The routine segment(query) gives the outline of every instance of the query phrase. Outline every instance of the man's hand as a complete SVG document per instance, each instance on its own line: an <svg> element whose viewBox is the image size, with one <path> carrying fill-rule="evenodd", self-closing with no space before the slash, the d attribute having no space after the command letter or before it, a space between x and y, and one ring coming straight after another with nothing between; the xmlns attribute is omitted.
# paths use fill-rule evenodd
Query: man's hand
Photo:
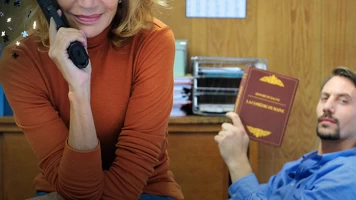
<svg viewBox="0 0 356 200"><path fill-rule="evenodd" d="M252 171L250 164L248 160L247 154L249 142L249 138L241 121L238 115L234 112L230 112L225 115L231 119L233 124L227 123L222 124L222 130L214 138L218 145L221 155L229 169L231 176L233 182L253 172Z"/></svg>
<svg viewBox="0 0 356 200"><path fill-rule="evenodd" d="M247 154L249 142L249 138L241 121L238 115L234 112L230 112L225 115L231 119L233 124L227 123L222 123L222 130L216 135L214 139L218 144L221 155L228 166L232 166L236 164L241 158L247 157Z"/></svg>

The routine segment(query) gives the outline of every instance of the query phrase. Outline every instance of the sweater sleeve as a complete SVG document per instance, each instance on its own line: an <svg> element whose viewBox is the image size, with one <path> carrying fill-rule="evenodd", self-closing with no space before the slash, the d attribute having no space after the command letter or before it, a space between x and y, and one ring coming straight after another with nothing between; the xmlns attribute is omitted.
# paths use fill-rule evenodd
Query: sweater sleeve
<svg viewBox="0 0 356 200"><path fill-rule="evenodd" d="M0 62L0 81L11 106L14 112L16 122L19 127L23 129L25 135L36 156L39 161L39 165L41 172L45 178L59 194L67 199L99 199L101 195L103 186L103 174L101 166L101 157L100 146L91 151L85 152L79 152L72 149L66 143L68 136L68 129L59 115L51 101L51 97L45 83L41 70L37 66L42 65L41 61L33 58L39 58L41 53L37 49L36 44L26 41L27 46L14 47L10 46L6 47ZM16 59L11 56L16 53L18 56ZM77 176L70 176L67 174L77 174ZM84 159L87 165L82 165ZM44 67L53 67L50 65Z"/></svg>
<svg viewBox="0 0 356 200"><path fill-rule="evenodd" d="M144 187L147 183L148 178L153 172L155 168L159 163L159 158L165 151L164 145L167 141L167 128L173 100L173 68L175 49L174 37L172 32L167 26L155 28L155 31L146 34L138 40L139 46L135 51L136 55L134 64L133 79L131 95L127 108L124 124L117 143L116 158L109 171L105 172L105 185L109 187L104 187L103 199L118 199L137 200L142 192Z"/></svg>
<svg viewBox="0 0 356 200"><path fill-rule="evenodd" d="M143 34L138 40L138 48L133 49L135 56L131 96L127 108L124 124L116 145L116 158L108 171L102 171L101 154L100 145L91 151L85 152L76 151L67 145L68 129L56 110L53 100L47 86L43 69L38 67L43 65L44 61L35 58L47 57L38 52L35 44L14 48L6 48L0 63L0 80L10 104L14 111L16 122L23 130L39 162L39 166L44 177L63 198L70 199L118 199L137 200L142 192L159 161L160 156L164 155L167 138L167 127L173 99L173 66L175 49L173 32L166 26L162 26ZM20 55L17 59L12 58L13 53ZM42 67L53 67L51 65Z"/></svg>

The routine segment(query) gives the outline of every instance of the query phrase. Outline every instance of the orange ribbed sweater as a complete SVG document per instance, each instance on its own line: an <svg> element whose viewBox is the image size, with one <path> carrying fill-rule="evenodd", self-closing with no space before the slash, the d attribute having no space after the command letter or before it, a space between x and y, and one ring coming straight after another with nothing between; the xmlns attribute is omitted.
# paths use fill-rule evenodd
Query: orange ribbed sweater
<svg viewBox="0 0 356 200"><path fill-rule="evenodd" d="M114 48L107 37L108 28L98 36L88 39L88 53L92 64L91 85L91 105L98 138L100 142L98 147L88 152L80 152L69 147L67 143L70 111L68 96L68 85L59 71L48 55L48 51L38 50L38 38L33 34L22 41L19 47L10 46L6 48L0 62L0 80L14 113L17 124L23 129L26 137L39 161L41 172L34 180L35 189L43 191L56 191L66 199L104 199L137 200L141 193L145 193L182 199L183 195L179 186L175 181L172 174L169 170L169 159L167 153L167 129L170 112L172 107L173 89L173 65L175 49L173 32L164 24L155 18L152 28L136 35L123 48ZM19 55L16 59L11 56L15 53Z"/></svg>

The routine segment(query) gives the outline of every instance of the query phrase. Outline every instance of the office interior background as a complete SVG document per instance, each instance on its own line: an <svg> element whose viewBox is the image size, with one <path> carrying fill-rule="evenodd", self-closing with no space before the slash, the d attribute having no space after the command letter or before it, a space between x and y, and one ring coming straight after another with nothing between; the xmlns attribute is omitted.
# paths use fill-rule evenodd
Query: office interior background
<svg viewBox="0 0 356 200"><path fill-rule="evenodd" d="M240 58L264 58L268 60L268 70L299 78L299 87L290 116L287 129L282 146L278 148L263 144L252 142L250 155L253 163L253 168L260 182L267 182L269 177L279 171L284 163L295 159L317 147L318 141L316 134L316 116L315 109L319 96L321 83L335 66L346 66L356 71L356 0L247 0L246 18L187 18L186 13L186 0L170 0L170 8L156 11L157 17L172 28L176 39L183 39L188 41L188 48L187 73L191 72L189 58L193 56L225 57ZM181 185L187 200L194 199L215 200L228 198L227 189L229 182L227 169L221 159L213 137L218 131L223 120L218 117L204 117L195 115L170 120L169 152L172 168L178 183ZM36 160L20 129L17 129L12 116L0 117L0 200L21 199L30 197L34 192L32 188L32 179L39 172ZM9 14L13 17L12 21L19 21L18 17L29 14L27 8L29 1L22 1L21 7L8 6L1 2L0 12L6 14L0 20L0 31L6 30L9 34L12 41L17 37L21 37L24 25L12 24L14 32L8 31L9 24L5 19ZM1 41L2 49L8 44Z"/></svg>

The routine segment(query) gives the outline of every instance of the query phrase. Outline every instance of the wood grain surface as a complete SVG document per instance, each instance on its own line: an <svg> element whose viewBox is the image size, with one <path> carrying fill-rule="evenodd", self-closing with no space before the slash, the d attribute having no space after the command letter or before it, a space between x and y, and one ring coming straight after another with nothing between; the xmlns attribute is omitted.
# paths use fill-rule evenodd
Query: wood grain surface
<svg viewBox="0 0 356 200"><path fill-rule="evenodd" d="M158 17L172 28L176 39L189 39L189 56L247 57L262 57L268 59L268 69L300 78L300 84L291 114L288 127L282 147L279 149L264 145L259 145L258 174L259 181L266 182L270 176L279 171L285 162L294 160L317 147L319 141L316 135L316 118L315 109L319 96L321 83L334 67L341 65L347 66L354 70L356 70L356 20L356 13L354 9L356 5L356 1L348 0L247 0L247 19L217 19L185 18L185 1L171 1L171 9L163 12Z"/></svg>

